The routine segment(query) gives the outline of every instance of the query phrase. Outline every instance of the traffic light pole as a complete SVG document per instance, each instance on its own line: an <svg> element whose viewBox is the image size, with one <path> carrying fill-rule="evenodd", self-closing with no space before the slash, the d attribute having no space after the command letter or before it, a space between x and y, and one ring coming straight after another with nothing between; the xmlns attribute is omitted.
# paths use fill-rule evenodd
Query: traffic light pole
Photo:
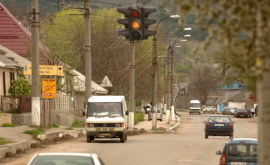
<svg viewBox="0 0 270 165"><path fill-rule="evenodd" d="M39 84L40 86L39 79L39 29L40 25L39 18L40 13L39 12L39 5L38 0L33 0L31 1L31 5L32 13L31 11L32 17L31 29L32 33L32 53L31 51L32 57L32 96L31 100L32 108L31 106L32 114L32 125L37 126L41 126L41 121L42 115L40 109L40 101Z"/></svg>
<svg viewBox="0 0 270 165"><path fill-rule="evenodd" d="M175 120L175 116L174 103L174 61L173 46L172 49L170 53L171 55L171 83L170 81L171 85L170 88L171 86L171 120L173 121Z"/></svg>
<svg viewBox="0 0 270 165"><path fill-rule="evenodd" d="M135 83L135 41L131 41L131 48L130 65L130 82L129 99L129 103L130 107L129 112L129 123L128 128L132 130L133 130L134 124L134 99Z"/></svg>
<svg viewBox="0 0 270 165"><path fill-rule="evenodd" d="M153 83L152 104L153 108L152 119L152 129L156 129L157 127L157 73L156 75L157 71L157 63L156 48L157 40L155 36L154 35L153 42L153 47L152 51L153 55L152 54L153 58Z"/></svg>
<svg viewBox="0 0 270 165"><path fill-rule="evenodd" d="M85 104L86 104L85 108L86 108L85 110L87 110L87 103L89 98L90 98L92 93L91 92L91 26L90 9L90 0L86 0L84 1L85 5L85 16L84 14L85 20L85 45L84 49L85 61Z"/></svg>
<svg viewBox="0 0 270 165"><path fill-rule="evenodd" d="M167 64L168 68L167 69L167 103L166 118L166 123L169 124L170 122L170 112L171 114L170 107L170 84L171 68L171 53L170 55L171 49L171 45L169 45L167 55Z"/></svg>

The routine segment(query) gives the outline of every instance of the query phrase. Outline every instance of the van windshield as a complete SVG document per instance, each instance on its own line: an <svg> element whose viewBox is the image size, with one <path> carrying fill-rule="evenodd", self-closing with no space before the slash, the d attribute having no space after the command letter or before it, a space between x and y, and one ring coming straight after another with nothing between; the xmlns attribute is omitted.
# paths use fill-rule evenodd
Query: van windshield
<svg viewBox="0 0 270 165"><path fill-rule="evenodd" d="M114 117L123 116L122 110L121 103L117 103L113 102L115 103L88 103L87 114L89 116L96 116L100 117L105 116Z"/></svg>
<svg viewBox="0 0 270 165"><path fill-rule="evenodd" d="M200 103L190 103L190 107L200 107Z"/></svg>

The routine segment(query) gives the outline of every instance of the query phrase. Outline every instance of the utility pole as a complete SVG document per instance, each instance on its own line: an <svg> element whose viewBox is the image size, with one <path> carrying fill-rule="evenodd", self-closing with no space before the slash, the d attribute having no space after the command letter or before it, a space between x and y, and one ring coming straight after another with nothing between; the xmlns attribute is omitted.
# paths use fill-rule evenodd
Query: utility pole
<svg viewBox="0 0 270 165"><path fill-rule="evenodd" d="M155 36L154 35L153 42L153 47L152 51L153 55L152 54L153 58L153 80L152 101L152 111L153 109L152 118L152 129L156 129L157 127L157 73L156 75L157 71L157 63L156 48L157 40Z"/></svg>
<svg viewBox="0 0 270 165"><path fill-rule="evenodd" d="M171 54L170 56L171 48L172 48L171 45L169 45L167 53L167 64L168 68L167 71L167 103L166 118L166 123L169 124L170 122L170 112L171 114L170 107L170 80L171 76L170 78L171 72Z"/></svg>
<svg viewBox="0 0 270 165"><path fill-rule="evenodd" d="M87 105L88 100L91 96L92 93L91 88L91 26L90 9L90 0L86 0L84 1L85 9L85 15L84 13L85 21L85 44L84 48L85 60L85 104ZM85 106L85 107L87 111L87 106Z"/></svg>
<svg viewBox="0 0 270 165"><path fill-rule="evenodd" d="M168 103L167 96L167 57L163 58L165 59L164 62L164 112L168 111L167 110L167 101Z"/></svg>
<svg viewBox="0 0 270 165"><path fill-rule="evenodd" d="M175 118L174 105L174 61L173 46L170 53L171 53L171 83L170 81L171 85L170 88L171 86L171 119L173 122Z"/></svg>
<svg viewBox="0 0 270 165"><path fill-rule="evenodd" d="M31 97L32 103L31 101L32 107L31 106L32 113L32 125L37 126L41 126L41 119L42 115L40 109L40 93L39 84L40 86L39 79L39 29L40 25L39 18L39 5L38 0L32 0L31 3L31 8L32 20L31 24L32 40L32 53L31 51L32 59L32 99Z"/></svg>
<svg viewBox="0 0 270 165"><path fill-rule="evenodd" d="M135 41L131 41L131 48L130 65L130 82L129 99L129 103L130 107L129 114L129 123L128 128L132 130L133 130L134 124L134 93L135 89L134 91L135 85Z"/></svg>
<svg viewBox="0 0 270 165"><path fill-rule="evenodd" d="M65 7L65 0L61 0L61 12ZM90 2L89 1L89 3L90 3Z"/></svg>

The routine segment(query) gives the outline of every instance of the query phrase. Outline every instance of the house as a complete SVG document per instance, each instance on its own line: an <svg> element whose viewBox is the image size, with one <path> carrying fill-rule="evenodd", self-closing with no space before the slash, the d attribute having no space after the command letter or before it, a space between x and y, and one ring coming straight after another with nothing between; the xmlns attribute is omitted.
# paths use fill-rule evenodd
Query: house
<svg viewBox="0 0 270 165"><path fill-rule="evenodd" d="M227 106L230 107L235 107L239 109L244 109L245 107L245 91L242 91L236 94L224 101Z"/></svg>

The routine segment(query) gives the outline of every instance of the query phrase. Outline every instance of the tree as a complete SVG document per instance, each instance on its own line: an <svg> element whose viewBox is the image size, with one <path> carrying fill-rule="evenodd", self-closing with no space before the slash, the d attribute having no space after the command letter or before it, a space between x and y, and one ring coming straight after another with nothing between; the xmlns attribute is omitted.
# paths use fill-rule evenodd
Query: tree
<svg viewBox="0 0 270 165"><path fill-rule="evenodd" d="M31 96L31 84L28 82L29 81L23 78L20 78L18 79L14 81L13 81L12 85L9 89L9 92L12 97L17 98L18 98L24 95L29 96Z"/></svg>
<svg viewBox="0 0 270 165"><path fill-rule="evenodd" d="M270 106L269 108L270 100L269 101L270 93L270 64L270 42L269 38L270 32L270 25L269 21L270 13L270 5L269 0L251 0L241 1L233 0L229 1L215 0L176 0L175 2L179 4L180 12L185 15L190 12L196 12L197 18L197 23L202 23L209 34L208 38L209 44L217 41L223 43L229 47L234 47L239 44L239 34L242 32L248 37L240 43L244 45L245 50L243 58L247 59L254 58L256 59L256 63L252 60L248 60L244 67L250 71L250 75L257 75L257 95L259 107L259 142L260 146L259 149L258 160L260 165L266 165L270 164L270 135L269 130L270 120Z"/></svg>
<svg viewBox="0 0 270 165"><path fill-rule="evenodd" d="M221 82L221 77L218 75L220 75L217 70L216 71L213 67L205 65L206 66L196 68L193 72L193 76L191 82L195 85L196 89L195 89L197 94L199 95L202 105L205 105L210 90L214 89L219 86Z"/></svg>

